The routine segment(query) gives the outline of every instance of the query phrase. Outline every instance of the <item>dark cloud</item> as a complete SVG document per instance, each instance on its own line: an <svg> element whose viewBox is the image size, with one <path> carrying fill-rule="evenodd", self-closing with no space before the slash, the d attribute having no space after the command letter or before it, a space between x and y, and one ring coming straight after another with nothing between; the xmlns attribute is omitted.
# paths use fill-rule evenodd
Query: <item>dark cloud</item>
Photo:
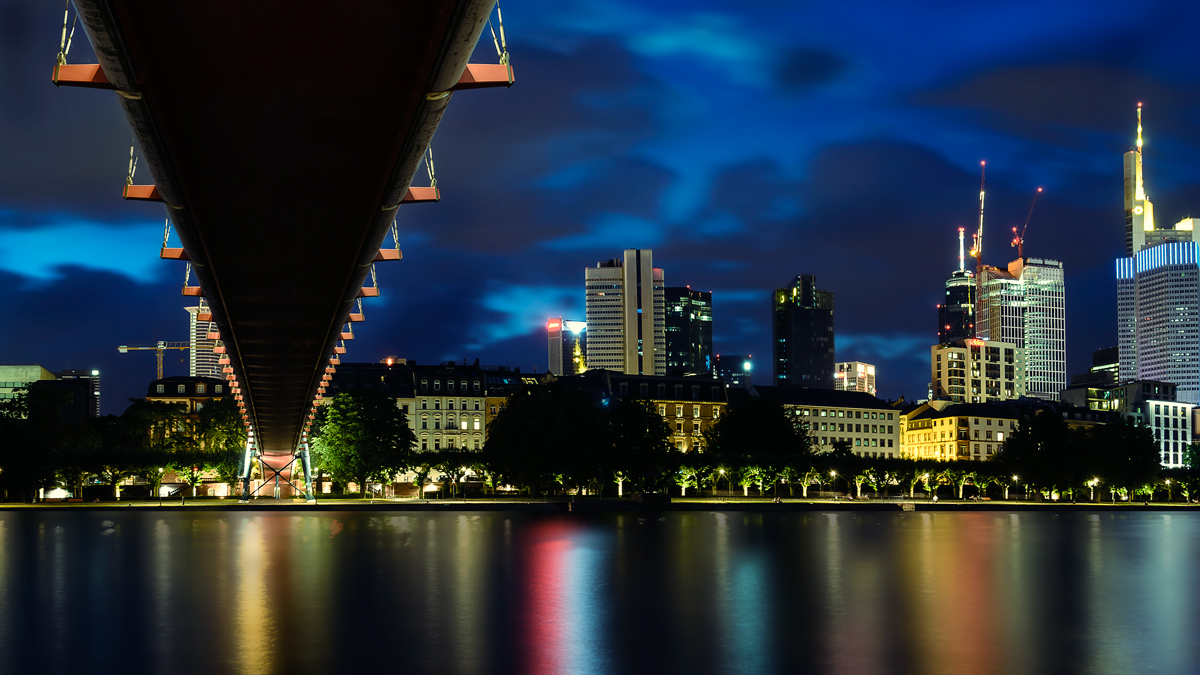
<svg viewBox="0 0 1200 675"><path fill-rule="evenodd" d="M795 48L785 52L779 62L776 74L776 81L784 91L792 93L806 93L814 87L834 81L847 69L848 64L843 58L831 52L808 48Z"/></svg>

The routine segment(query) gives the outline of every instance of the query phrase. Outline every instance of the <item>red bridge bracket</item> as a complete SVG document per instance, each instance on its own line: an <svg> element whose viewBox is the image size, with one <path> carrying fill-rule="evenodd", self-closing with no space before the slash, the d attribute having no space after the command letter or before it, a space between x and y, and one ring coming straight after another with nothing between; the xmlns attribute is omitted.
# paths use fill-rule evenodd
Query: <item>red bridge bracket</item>
<svg viewBox="0 0 1200 675"><path fill-rule="evenodd" d="M409 187L405 195L401 200L401 204L406 204L430 202L436 202L440 201L440 192L438 188L434 187Z"/></svg>
<svg viewBox="0 0 1200 675"><path fill-rule="evenodd" d="M155 185L125 185L123 191L123 199L130 200L164 202L164 200L158 191Z"/></svg>
<svg viewBox="0 0 1200 675"><path fill-rule="evenodd" d="M451 87L451 91L458 91L474 89L502 87L509 87L515 82L511 64L468 64L458 83Z"/></svg>
<svg viewBox="0 0 1200 675"><path fill-rule="evenodd" d="M202 297L202 292L200 286L195 286L193 287L183 287L182 294L185 296Z"/></svg>
<svg viewBox="0 0 1200 675"><path fill-rule="evenodd" d="M188 261L190 260L183 248L162 248L160 252L160 258L166 260L171 260Z"/></svg>
<svg viewBox="0 0 1200 675"><path fill-rule="evenodd" d="M402 252L398 249L380 249L375 257L374 262L398 261L402 259Z"/></svg>
<svg viewBox="0 0 1200 675"><path fill-rule="evenodd" d="M56 86L69 86L87 88L114 90L115 88L107 79L99 64L65 64L53 66L52 81Z"/></svg>

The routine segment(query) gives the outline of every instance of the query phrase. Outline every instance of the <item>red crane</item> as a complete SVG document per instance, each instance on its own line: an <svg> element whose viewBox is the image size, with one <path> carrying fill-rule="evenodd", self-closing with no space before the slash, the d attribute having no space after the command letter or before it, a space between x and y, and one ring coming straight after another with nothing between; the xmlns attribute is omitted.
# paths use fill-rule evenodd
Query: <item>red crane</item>
<svg viewBox="0 0 1200 675"><path fill-rule="evenodd" d="M1025 223L1018 236L1017 232L1017 228L1013 227L1014 238L1010 245L1018 248L1018 255L1019 259L1024 260L1023 247L1025 232L1031 219L1034 208L1043 188L1039 187L1035 194Z"/></svg>

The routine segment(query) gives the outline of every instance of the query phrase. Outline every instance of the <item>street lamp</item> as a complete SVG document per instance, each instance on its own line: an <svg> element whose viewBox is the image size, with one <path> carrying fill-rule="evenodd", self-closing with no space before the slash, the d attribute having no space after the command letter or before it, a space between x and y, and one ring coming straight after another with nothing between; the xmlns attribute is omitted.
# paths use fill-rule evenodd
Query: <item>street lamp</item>
<svg viewBox="0 0 1200 675"><path fill-rule="evenodd" d="M725 470L723 469L719 469L719 474L722 476L726 475L725 474ZM728 478L727 481L727 498L730 487L729 486Z"/></svg>
<svg viewBox="0 0 1200 675"><path fill-rule="evenodd" d="M1094 496L1094 490L1099 481L1098 477L1094 477L1093 479L1087 482L1087 484L1091 490L1091 498L1090 496L1091 501L1095 501Z"/></svg>
<svg viewBox="0 0 1200 675"><path fill-rule="evenodd" d="M1014 486L1019 482L1019 476L1018 476L1014 474L1012 477L1012 479ZM1006 489L1006 494L1007 492L1007 487Z"/></svg>

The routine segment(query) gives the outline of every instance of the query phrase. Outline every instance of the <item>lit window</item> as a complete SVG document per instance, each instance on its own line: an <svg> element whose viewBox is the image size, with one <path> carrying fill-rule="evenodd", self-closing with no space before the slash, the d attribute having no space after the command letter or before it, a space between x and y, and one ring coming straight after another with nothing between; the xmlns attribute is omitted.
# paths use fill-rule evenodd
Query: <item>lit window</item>
<svg viewBox="0 0 1200 675"><path fill-rule="evenodd" d="M177 393L182 394L186 393L186 385L181 384L177 386Z"/></svg>
<svg viewBox="0 0 1200 675"><path fill-rule="evenodd" d="M480 430L481 428L481 420L477 418L475 419L474 420L474 430Z"/></svg>
<svg viewBox="0 0 1200 675"><path fill-rule="evenodd" d="M157 393L165 393L165 385L162 384L158 384L156 388Z"/></svg>
<svg viewBox="0 0 1200 675"><path fill-rule="evenodd" d="M700 406L693 406L692 413L693 411L693 418L699 418L701 409Z"/></svg>
<svg viewBox="0 0 1200 675"><path fill-rule="evenodd" d="M675 416L678 417L682 417L683 413L683 406L681 405L676 405L675 410Z"/></svg>
<svg viewBox="0 0 1200 675"><path fill-rule="evenodd" d="M206 394L206 385L203 383L198 383L196 386L196 394Z"/></svg>
<svg viewBox="0 0 1200 675"><path fill-rule="evenodd" d="M214 386L214 393L219 394L223 393L223 385L218 384Z"/></svg>
<svg viewBox="0 0 1200 675"><path fill-rule="evenodd" d="M659 405L658 407L658 411L659 415L665 417L666 415L666 406L664 405Z"/></svg>

